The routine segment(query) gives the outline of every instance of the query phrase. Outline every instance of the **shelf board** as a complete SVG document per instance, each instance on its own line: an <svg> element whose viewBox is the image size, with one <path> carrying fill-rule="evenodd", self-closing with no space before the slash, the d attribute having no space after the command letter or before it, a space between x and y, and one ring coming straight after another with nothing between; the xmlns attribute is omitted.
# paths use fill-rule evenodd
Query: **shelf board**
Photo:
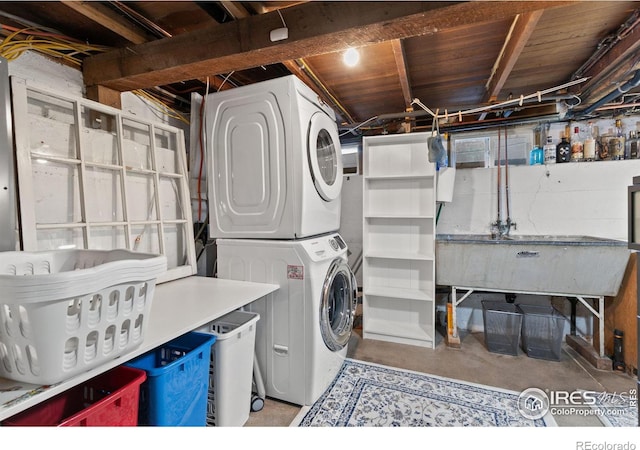
<svg viewBox="0 0 640 450"><path fill-rule="evenodd" d="M379 175L365 175L364 178L366 180L376 181L381 180L400 180L423 179L434 178L434 173L428 173L412 174L401 174Z"/></svg>
<svg viewBox="0 0 640 450"><path fill-rule="evenodd" d="M433 348L434 344L433 331L431 326L426 324L406 323L406 322L401 323L376 319L367 319L365 315L363 327L363 338L373 339L406 344Z"/></svg>
<svg viewBox="0 0 640 450"><path fill-rule="evenodd" d="M368 214L363 217L366 219L388 219L411 220L433 220L435 215L431 214L407 214L403 215L399 214Z"/></svg>
<svg viewBox="0 0 640 450"><path fill-rule="evenodd" d="M388 259L410 260L423 261L434 261L435 259L434 254L421 254L413 252L392 252L386 251L383 253L381 252L371 251L364 255L366 259L367 258Z"/></svg>
<svg viewBox="0 0 640 450"><path fill-rule="evenodd" d="M410 300L425 301L433 301L433 296L424 290L389 287L377 286L373 286L364 289L364 295L369 296L386 297Z"/></svg>

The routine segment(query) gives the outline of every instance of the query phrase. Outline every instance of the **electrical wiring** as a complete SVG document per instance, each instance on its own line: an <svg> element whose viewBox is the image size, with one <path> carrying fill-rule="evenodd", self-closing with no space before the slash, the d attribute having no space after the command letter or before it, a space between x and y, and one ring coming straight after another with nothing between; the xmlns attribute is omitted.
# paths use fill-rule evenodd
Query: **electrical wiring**
<svg viewBox="0 0 640 450"><path fill-rule="evenodd" d="M139 89L132 91L132 93L149 101L155 106L163 113L169 117L173 118L188 125L190 124L190 121L182 114L176 110L167 105L152 94L143 89Z"/></svg>
<svg viewBox="0 0 640 450"><path fill-rule="evenodd" d="M202 98L200 107L199 116L199 134L200 154L199 169L197 181L198 207L198 221L201 221L202 213L202 192L201 187L203 172L203 167L205 154L203 138L204 138L204 108L206 99L209 93L209 79L207 76L207 81L206 85L205 94Z"/></svg>
<svg viewBox="0 0 640 450"><path fill-rule="evenodd" d="M0 44L0 56L10 61L14 60L21 56L25 51L35 51L56 58L62 59L67 62L77 66L81 66L82 62L78 55L88 56L93 52L105 52L109 47L92 45L79 42L67 37L47 32L42 32L32 28L19 29L2 24L0 24L0 28L5 30L12 31L8 36L4 38ZM26 37L19 37L26 35Z"/></svg>
<svg viewBox="0 0 640 450"><path fill-rule="evenodd" d="M0 55L9 61L15 60L26 51L34 51L63 60L78 67L82 66L82 61L78 56L88 56L96 52L103 52L109 50L109 47L86 44L65 36L55 33L40 31L34 28L26 28L20 29L0 23L0 29L12 32L0 42ZM152 94L142 89L131 91L136 95L145 99L164 114L188 125L189 121L186 117L160 100ZM26 35L26 38L19 37Z"/></svg>
<svg viewBox="0 0 640 450"><path fill-rule="evenodd" d="M223 86L229 79L233 74L236 71L231 71L223 80L219 87L218 86L217 92L219 92ZM207 79L207 86L208 84L208 77ZM208 87L207 90L208 92Z"/></svg>
<svg viewBox="0 0 640 450"><path fill-rule="evenodd" d="M36 36L48 37L55 38L68 42L82 43L82 41L57 33L46 31L40 31L36 28L22 28L22 29L4 24L0 24L0 30L7 30L11 32L19 32L20 34L24 34Z"/></svg>
<svg viewBox="0 0 640 450"><path fill-rule="evenodd" d="M366 124L372 121L377 119L379 116L374 116L362 122L354 127L350 128L339 135L339 137L342 137L347 134L351 133L356 130L361 128L362 127Z"/></svg>

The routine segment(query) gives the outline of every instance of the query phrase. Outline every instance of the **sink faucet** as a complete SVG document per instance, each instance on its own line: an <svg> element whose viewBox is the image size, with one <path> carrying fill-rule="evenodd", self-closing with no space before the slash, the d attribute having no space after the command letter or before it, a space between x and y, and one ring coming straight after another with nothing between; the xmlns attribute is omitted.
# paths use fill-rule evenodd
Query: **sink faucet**
<svg viewBox="0 0 640 450"><path fill-rule="evenodd" d="M504 236L508 236L512 226L515 231L517 223L513 222L508 217L505 222L500 219L498 219L491 224L491 235L493 239L501 238Z"/></svg>

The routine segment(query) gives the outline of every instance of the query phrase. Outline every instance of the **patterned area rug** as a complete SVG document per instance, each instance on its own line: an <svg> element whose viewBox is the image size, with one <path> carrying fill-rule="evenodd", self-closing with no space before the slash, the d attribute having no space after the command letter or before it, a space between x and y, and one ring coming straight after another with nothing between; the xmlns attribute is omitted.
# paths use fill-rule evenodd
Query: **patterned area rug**
<svg viewBox="0 0 640 450"><path fill-rule="evenodd" d="M550 415L534 420L525 418L518 410L519 393L466 382L359 361L347 359L333 383L314 405L302 409L291 425L304 427L317 426L394 426L425 427L468 426L533 427L556 426L556 422Z"/></svg>

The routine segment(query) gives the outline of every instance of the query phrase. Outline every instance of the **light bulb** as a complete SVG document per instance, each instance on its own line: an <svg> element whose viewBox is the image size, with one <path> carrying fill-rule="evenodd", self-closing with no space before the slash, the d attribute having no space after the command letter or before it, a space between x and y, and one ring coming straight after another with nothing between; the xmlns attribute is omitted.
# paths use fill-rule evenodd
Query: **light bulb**
<svg viewBox="0 0 640 450"><path fill-rule="evenodd" d="M359 59L359 52L354 48L349 48L344 52L343 56L343 60L346 65L350 67L353 67L358 63Z"/></svg>

